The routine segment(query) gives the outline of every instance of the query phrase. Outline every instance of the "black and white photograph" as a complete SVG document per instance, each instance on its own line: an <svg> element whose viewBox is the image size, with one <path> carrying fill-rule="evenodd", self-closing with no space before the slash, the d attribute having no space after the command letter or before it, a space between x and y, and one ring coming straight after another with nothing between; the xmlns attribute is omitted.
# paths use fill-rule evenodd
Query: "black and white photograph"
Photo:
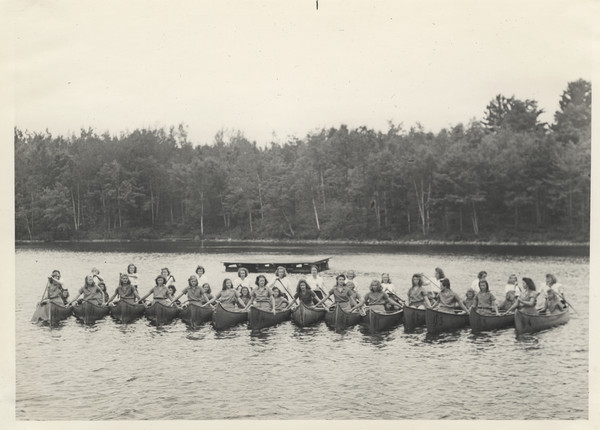
<svg viewBox="0 0 600 430"><path fill-rule="evenodd" d="M589 305L594 302L594 174L592 159L592 77L598 65L598 1L512 1L372 1L294 0L288 1L16 0L4 2L2 73L9 85L2 90L4 198L2 213L8 306L3 321L2 416L10 428L60 428L59 424L117 426L177 425L299 427L380 426L500 425L598 428L597 333Z"/></svg>

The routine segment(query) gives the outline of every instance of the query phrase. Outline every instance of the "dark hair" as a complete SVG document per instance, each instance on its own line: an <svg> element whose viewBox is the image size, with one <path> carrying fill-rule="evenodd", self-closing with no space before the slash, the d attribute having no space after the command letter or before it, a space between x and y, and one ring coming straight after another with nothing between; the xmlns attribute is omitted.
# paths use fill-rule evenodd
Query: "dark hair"
<svg viewBox="0 0 600 430"><path fill-rule="evenodd" d="M382 273L382 281L381 281L383 284L383 276L386 275L387 275L388 279L388 283L392 283L391 280L389 273Z"/></svg>
<svg viewBox="0 0 600 430"><path fill-rule="evenodd" d="M436 273L439 274L440 278L441 279L445 278L445 275L443 269L439 268L441 267L436 267L435 270Z"/></svg>
<svg viewBox="0 0 600 430"><path fill-rule="evenodd" d="M133 272L134 274L137 273L137 268L135 264L131 263L127 266L127 271L129 274L129 269L132 265L134 269Z"/></svg>
<svg viewBox="0 0 600 430"><path fill-rule="evenodd" d="M87 286L88 285L87 281L88 277L92 277L92 285L95 285L95 283L93 279L93 275L89 274L91 275L86 275L84 279L84 286Z"/></svg>
<svg viewBox="0 0 600 430"><path fill-rule="evenodd" d="M265 285L267 285L268 281L266 277L267 276L262 275L258 275L256 278L255 283L258 287L259 285L259 279L261 279L261 278L265 280Z"/></svg>
<svg viewBox="0 0 600 430"><path fill-rule="evenodd" d="M98 287L102 289L102 286L103 288L104 286L103 291L106 291L106 286L104 282L100 282L98 285Z"/></svg>
<svg viewBox="0 0 600 430"><path fill-rule="evenodd" d="M278 296L281 296L282 295L281 291L278 287L274 286L272 289L273 294L275 291L276 289L278 293Z"/></svg>
<svg viewBox="0 0 600 430"><path fill-rule="evenodd" d="M195 271L196 275L199 269L202 269L204 275L206 273L205 268L203 266L199 265L198 265Z"/></svg>
<svg viewBox="0 0 600 430"><path fill-rule="evenodd" d="M523 281L526 285L529 290L531 290L535 291L536 289L535 283L534 283L532 279L528 278L522 278Z"/></svg>
<svg viewBox="0 0 600 430"><path fill-rule="evenodd" d="M487 272L485 271L480 271L478 274L478 279L481 279L482 277L487 276Z"/></svg>
<svg viewBox="0 0 600 430"><path fill-rule="evenodd" d="M485 280L480 280L479 283L479 288L481 292L481 285L482 283L485 284L486 290L486 292L489 292L489 285L487 281Z"/></svg>
<svg viewBox="0 0 600 430"><path fill-rule="evenodd" d="M305 279L300 279L298 282L296 290L296 293L299 295L301 291L300 287L303 282L306 286L306 290L311 291L311 287L310 287Z"/></svg>
<svg viewBox="0 0 600 430"><path fill-rule="evenodd" d="M173 294L174 293L177 291L175 286L173 285L169 285L168 287L169 291L171 289L173 290Z"/></svg>
<svg viewBox="0 0 600 430"><path fill-rule="evenodd" d="M310 266L310 268L311 272L313 268L317 270L318 273L318 269L317 265L314 265L314 264Z"/></svg>
<svg viewBox="0 0 600 430"><path fill-rule="evenodd" d="M60 276L61 273L58 269L54 269L52 272L52 273L57 272Z"/></svg>
<svg viewBox="0 0 600 430"><path fill-rule="evenodd" d="M450 288L450 280L446 278L445 278L440 281L440 284L447 288Z"/></svg>
<svg viewBox="0 0 600 430"><path fill-rule="evenodd" d="M413 285L412 283L412 279L414 279L416 277L418 280L418 286L422 287L423 285L423 279L421 275L422 274L414 273L411 279L411 289Z"/></svg>
<svg viewBox="0 0 600 430"><path fill-rule="evenodd" d="M233 283L230 278L226 278L223 280L222 289L222 290L226 290L227 288L227 282L228 280L231 284L231 288L235 288L233 287Z"/></svg>
<svg viewBox="0 0 600 430"><path fill-rule="evenodd" d="M131 281L127 275L128 274L120 274L119 285L131 285ZM121 277L124 277L122 276L127 276L127 282L125 283L122 282Z"/></svg>
<svg viewBox="0 0 600 430"><path fill-rule="evenodd" d="M247 295L248 296L250 296L250 291L248 287L246 286L242 286L242 288L240 290L240 296L243 297L244 297L244 292L243 294L244 289L248 292Z"/></svg>
<svg viewBox="0 0 600 430"><path fill-rule="evenodd" d="M174 276L172 276L168 268L167 269L166 267L161 269L161 273L164 270L166 270L168 274L168 278L169 276L173 281L174 283L175 281L175 280ZM166 278L165 280L165 285L166 283Z"/></svg>
<svg viewBox="0 0 600 430"><path fill-rule="evenodd" d="M157 286L158 285L157 281L159 278L163 279L163 284L166 284L167 280L166 279L163 275L159 275L155 278L155 282Z"/></svg>
<svg viewBox="0 0 600 430"><path fill-rule="evenodd" d="M212 290L211 292L211 288L209 284L210 283L205 283L201 286L204 290L204 286L207 285L208 287L208 289L207 294L211 294Z"/></svg>
<svg viewBox="0 0 600 430"><path fill-rule="evenodd" d="M550 278L550 282L549 285L551 286L557 283L557 281L556 277L552 274L546 274L546 278Z"/></svg>
<svg viewBox="0 0 600 430"><path fill-rule="evenodd" d="M337 275L335 279L336 279L336 284L339 278L343 278L345 280L347 279L345 275L342 273L338 275Z"/></svg>
<svg viewBox="0 0 600 430"><path fill-rule="evenodd" d="M375 279L373 280L372 280L369 286L369 290L372 292L381 291L383 291L383 289L382 285L380 281L376 279ZM373 285L375 282L376 286L374 289Z"/></svg>

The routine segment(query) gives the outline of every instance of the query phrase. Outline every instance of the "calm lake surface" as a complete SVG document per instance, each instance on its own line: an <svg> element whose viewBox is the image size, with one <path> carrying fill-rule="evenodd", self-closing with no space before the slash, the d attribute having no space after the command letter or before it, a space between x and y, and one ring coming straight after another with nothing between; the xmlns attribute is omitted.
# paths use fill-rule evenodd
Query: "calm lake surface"
<svg viewBox="0 0 600 430"><path fill-rule="evenodd" d="M285 245L258 243L143 242L136 243L40 244L16 245L16 418L22 420L245 419L588 419L588 322L589 260L586 249L561 248L341 245ZM407 335L401 326L383 334L367 335L358 327L336 334L323 323L302 329L289 322L253 333L244 325L218 333L208 325L194 331L179 320L168 326L155 328L145 318L128 325L116 324L110 317L86 327L71 317L52 330L29 323L52 269L60 269L72 295L76 292L93 266L99 268L111 295L130 261L136 264L141 277L140 294L148 292L161 267L169 267L181 290L199 263L205 267L215 293L225 277L235 275L224 271L223 261L263 258L276 255L304 257L331 256L329 271L322 273L328 287L333 286L335 273L356 270L360 293L366 293L370 281L388 272L396 289L406 295L413 272L423 272L433 279L433 268L441 266L455 289L462 297L479 270L487 270L491 291L500 299L509 274L531 277L541 288L546 273L555 273L576 311L567 325L517 338L513 329L475 335L466 329L429 338L423 329ZM296 282L302 275L290 275Z"/></svg>

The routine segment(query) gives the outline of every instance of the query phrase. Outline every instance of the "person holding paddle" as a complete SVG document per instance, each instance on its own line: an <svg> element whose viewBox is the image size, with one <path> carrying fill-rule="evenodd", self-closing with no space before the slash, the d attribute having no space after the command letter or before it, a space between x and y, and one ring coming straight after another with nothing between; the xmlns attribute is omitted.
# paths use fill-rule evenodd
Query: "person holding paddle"
<svg viewBox="0 0 600 430"><path fill-rule="evenodd" d="M251 287L251 281L249 277L248 279L248 270L244 267L240 267L237 272L238 276L237 277L233 282L236 290L239 292L241 291L242 287L247 287L249 291Z"/></svg>
<svg viewBox="0 0 600 430"><path fill-rule="evenodd" d="M279 289L276 285L272 290L274 302L275 302L275 311L278 312L287 310L289 304L285 297L282 296L280 289Z"/></svg>
<svg viewBox="0 0 600 430"><path fill-rule="evenodd" d="M489 290L489 283L485 280L480 280L479 285L480 290L475 296L473 304L474 309L479 312L483 314L490 314L493 308L496 315L499 316L498 308L496 300L494 296Z"/></svg>
<svg viewBox="0 0 600 430"><path fill-rule="evenodd" d="M547 314L559 313L563 312L565 308L564 308L562 303L558 295L553 289L548 289L547 294L544 305L540 312L543 312Z"/></svg>
<svg viewBox="0 0 600 430"><path fill-rule="evenodd" d="M182 296L187 294L187 299L190 304L194 304L200 306L208 302L213 296L208 297L203 287L199 285L198 280L198 276L193 275L188 278L188 286L182 290L182 291L178 296L174 298L173 302L176 303Z"/></svg>
<svg viewBox="0 0 600 430"><path fill-rule="evenodd" d="M278 266L275 273L276 276L272 283L269 286L271 289L275 287L282 288L286 291L291 289L291 283L287 275L288 275L286 269L282 266Z"/></svg>
<svg viewBox="0 0 600 430"><path fill-rule="evenodd" d="M159 303L165 306L170 306L173 298L166 284L168 280L162 275L158 275L155 280L155 286L145 295L137 302L141 302L151 295L153 295L154 301Z"/></svg>
<svg viewBox="0 0 600 430"><path fill-rule="evenodd" d="M318 297L308 284L306 280L300 279L297 285L296 292L293 297L293 299L289 305L287 309L290 309L295 303L297 299L306 306L311 306L319 302L319 298Z"/></svg>
<svg viewBox="0 0 600 430"><path fill-rule="evenodd" d="M121 272L120 277L119 284L114 293L107 301L106 305L110 305L111 302L119 295L119 300L123 300L125 302L130 304L134 304L141 299L134 285L133 286L128 275Z"/></svg>
<svg viewBox="0 0 600 430"><path fill-rule="evenodd" d="M439 301L436 305L439 311L444 312L451 313L455 313L455 306L457 303L465 313L469 312L456 292L452 291L450 285L450 280L446 278L441 280L441 290L438 296Z"/></svg>
<svg viewBox="0 0 600 430"><path fill-rule="evenodd" d="M317 296L319 300L326 294L323 289L324 285L324 281L322 277L318 273L318 269L316 265L311 265L310 270L310 276L306 280L307 285L314 291Z"/></svg>
<svg viewBox="0 0 600 430"><path fill-rule="evenodd" d="M421 274L413 274L411 281L412 285L408 291L408 305L412 307L417 308L422 307L431 308L432 306L427 293L423 287L423 282Z"/></svg>
<svg viewBox="0 0 600 430"><path fill-rule="evenodd" d="M335 304L339 305L343 310L349 312L351 308L356 306L357 301L356 294L349 288L345 284L346 278L344 274L339 274L336 278L336 285L330 290L328 294L315 305L315 308L323 304L329 297L333 295L334 297Z"/></svg>
<svg viewBox="0 0 600 430"><path fill-rule="evenodd" d="M539 313L536 307L538 293L536 291L536 287L532 279L528 278L522 278L524 290L519 297L517 297L516 301L508 310L505 314L512 311L518 307L521 312L528 315L538 315Z"/></svg>
<svg viewBox="0 0 600 430"><path fill-rule="evenodd" d="M384 292L381 282L375 279L371 281L369 289L370 291L362 298L358 304L351 308L352 311L366 304L373 310L379 312L386 312L386 306L391 305L394 311L402 308L401 304L391 299L386 292Z"/></svg>
<svg viewBox="0 0 600 430"><path fill-rule="evenodd" d="M245 305L244 310L248 310L255 302L255 307L262 310L268 311L272 310L273 314L276 314L276 305L271 288L267 287L267 278L263 275L258 275L255 282L256 286L251 293L251 300Z"/></svg>
<svg viewBox="0 0 600 430"><path fill-rule="evenodd" d="M236 305L244 306L244 302L240 300L239 293L233 288L233 283L230 278L225 278L222 285L222 290L216 294L217 295L202 306L206 306L210 305L214 302L219 301L222 306L226 309L232 311L236 311Z"/></svg>
<svg viewBox="0 0 600 430"><path fill-rule="evenodd" d="M104 293L94 282L94 278L91 274L86 276L83 287L81 287L73 300L68 304L72 305L78 300L81 295L83 295L83 300L95 305L100 306L104 303Z"/></svg>
<svg viewBox="0 0 600 430"><path fill-rule="evenodd" d="M46 287L45 292L42 298L42 303L49 301L62 306L65 304L63 299L64 295L63 292L63 284L60 280L60 273L58 270L54 270L51 275L46 279L48 279ZM44 301L44 295L47 297Z"/></svg>

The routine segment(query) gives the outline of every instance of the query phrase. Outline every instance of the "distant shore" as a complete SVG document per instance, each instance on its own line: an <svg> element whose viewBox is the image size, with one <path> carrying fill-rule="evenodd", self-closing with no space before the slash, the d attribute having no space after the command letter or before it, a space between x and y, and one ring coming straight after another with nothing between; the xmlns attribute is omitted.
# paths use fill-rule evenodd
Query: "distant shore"
<svg viewBox="0 0 600 430"><path fill-rule="evenodd" d="M590 247L590 242L554 241L524 241L520 242L510 241L459 241L433 240L345 240L293 239L248 239L218 238L204 239L185 237L167 237L158 239L96 239L74 240L57 240L53 241L35 240L15 240L15 244L54 243L118 243L141 242L202 242L225 243L269 243L292 244L353 245L370 245L383 246L387 245L444 246L532 246Z"/></svg>

